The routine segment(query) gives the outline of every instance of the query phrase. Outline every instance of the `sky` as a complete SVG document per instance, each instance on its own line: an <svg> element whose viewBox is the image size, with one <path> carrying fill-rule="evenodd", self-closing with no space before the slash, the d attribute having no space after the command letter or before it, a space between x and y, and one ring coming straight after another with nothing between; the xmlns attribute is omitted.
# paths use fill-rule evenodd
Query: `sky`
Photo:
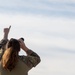
<svg viewBox="0 0 75 75"><path fill-rule="evenodd" d="M34 51L40 56L41 60L41 61L36 67L29 71L29 75L75 75L75 41L75 0L0 0L0 35L1 33L0 39L4 38L3 37L3 28L9 27L11 24L11 29L8 38L9 40L11 37L16 38L24 37L25 39L24 43L25 42L28 48L32 49ZM21 49L20 55L26 55L24 51L22 50Z"/></svg>

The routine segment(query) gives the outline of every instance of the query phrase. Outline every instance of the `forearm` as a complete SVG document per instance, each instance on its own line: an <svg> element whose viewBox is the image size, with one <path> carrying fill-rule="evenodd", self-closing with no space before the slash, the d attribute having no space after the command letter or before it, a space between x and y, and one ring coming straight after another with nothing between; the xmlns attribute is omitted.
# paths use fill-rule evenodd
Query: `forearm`
<svg viewBox="0 0 75 75"><path fill-rule="evenodd" d="M5 46L8 40L8 33L4 33L3 39L0 41L0 48L3 47L4 47L4 44Z"/></svg>
<svg viewBox="0 0 75 75"><path fill-rule="evenodd" d="M3 39L7 39L6 40L8 39L8 34L6 33L4 33Z"/></svg>
<svg viewBox="0 0 75 75"><path fill-rule="evenodd" d="M27 50L26 54L27 52L27 56L22 55L24 56L20 56L20 59L31 69L33 67L34 67L39 64L41 60L38 54L37 54L33 51L29 49L30 50Z"/></svg>
<svg viewBox="0 0 75 75"><path fill-rule="evenodd" d="M40 58L38 54L32 50L30 49L28 49L26 53L28 54L26 55L28 55Z"/></svg>
<svg viewBox="0 0 75 75"><path fill-rule="evenodd" d="M31 56L38 57L40 58L38 54L27 47L26 46L22 49L26 52L26 54Z"/></svg>
<svg viewBox="0 0 75 75"><path fill-rule="evenodd" d="M2 46L6 44L8 40L8 34L4 33L3 39L0 41L0 45Z"/></svg>
<svg viewBox="0 0 75 75"><path fill-rule="evenodd" d="M6 39L8 39L8 35L11 27L10 25L9 28L4 28L4 34L3 38Z"/></svg>

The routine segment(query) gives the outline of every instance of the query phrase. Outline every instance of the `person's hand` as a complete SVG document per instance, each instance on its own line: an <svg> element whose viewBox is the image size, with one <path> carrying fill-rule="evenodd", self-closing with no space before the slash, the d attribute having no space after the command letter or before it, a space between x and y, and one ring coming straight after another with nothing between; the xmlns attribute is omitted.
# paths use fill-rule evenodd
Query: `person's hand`
<svg viewBox="0 0 75 75"><path fill-rule="evenodd" d="M4 28L4 34L3 38L6 39L8 39L8 34L10 30L11 26L8 27L10 28Z"/></svg>
<svg viewBox="0 0 75 75"><path fill-rule="evenodd" d="M4 33L7 34L9 33L11 26L8 27L10 28L4 28Z"/></svg>
<svg viewBox="0 0 75 75"><path fill-rule="evenodd" d="M28 49L25 44L23 40L21 39L18 40L20 44L20 48L21 48L25 51L29 50Z"/></svg>

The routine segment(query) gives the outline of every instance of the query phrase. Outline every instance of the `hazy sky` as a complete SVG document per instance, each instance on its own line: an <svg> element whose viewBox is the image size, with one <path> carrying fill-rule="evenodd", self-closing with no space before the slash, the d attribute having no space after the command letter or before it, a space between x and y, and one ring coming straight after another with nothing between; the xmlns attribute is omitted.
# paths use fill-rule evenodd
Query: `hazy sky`
<svg viewBox="0 0 75 75"><path fill-rule="evenodd" d="M5 27L9 27L9 25L11 25L11 29L9 35L9 40L11 37L15 38L24 37L25 39L26 44L29 48L33 50L39 54L41 58L41 63L34 68L29 72L29 75L75 75L75 0L0 0L0 32L1 36L0 39L4 38L3 37L3 28ZM20 53L21 54L25 54L22 50Z"/></svg>

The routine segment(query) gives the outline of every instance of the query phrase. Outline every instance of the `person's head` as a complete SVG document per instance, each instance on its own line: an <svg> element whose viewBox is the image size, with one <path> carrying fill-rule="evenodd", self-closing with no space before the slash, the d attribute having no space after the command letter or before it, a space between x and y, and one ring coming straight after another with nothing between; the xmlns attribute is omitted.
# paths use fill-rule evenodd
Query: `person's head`
<svg viewBox="0 0 75 75"><path fill-rule="evenodd" d="M18 40L13 38L11 38L8 43L7 45L7 49L8 48L12 47L14 51L20 51L20 45Z"/></svg>
<svg viewBox="0 0 75 75"><path fill-rule="evenodd" d="M15 67L18 60L18 54L20 50L20 45L18 40L11 38L8 43L7 46L7 48L4 53L2 57L2 64L3 68L4 68L10 71Z"/></svg>

